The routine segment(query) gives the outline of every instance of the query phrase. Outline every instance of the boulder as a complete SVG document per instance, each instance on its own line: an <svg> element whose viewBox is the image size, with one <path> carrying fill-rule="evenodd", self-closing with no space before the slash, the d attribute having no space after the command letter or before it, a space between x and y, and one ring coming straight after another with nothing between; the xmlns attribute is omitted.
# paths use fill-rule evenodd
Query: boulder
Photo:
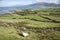
<svg viewBox="0 0 60 40"><path fill-rule="evenodd" d="M26 37L30 34L27 33L22 33L23 36Z"/></svg>
<svg viewBox="0 0 60 40"><path fill-rule="evenodd" d="M27 30L27 28L25 27L20 27L21 30Z"/></svg>

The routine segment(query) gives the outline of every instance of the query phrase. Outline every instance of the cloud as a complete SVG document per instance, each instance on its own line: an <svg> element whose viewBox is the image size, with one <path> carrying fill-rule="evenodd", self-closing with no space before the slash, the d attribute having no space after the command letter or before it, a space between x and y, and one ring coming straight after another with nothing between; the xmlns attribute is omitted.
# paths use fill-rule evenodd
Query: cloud
<svg viewBox="0 0 60 40"><path fill-rule="evenodd" d="M38 2L43 2L54 3L58 3L59 0L35 0Z"/></svg>
<svg viewBox="0 0 60 40"><path fill-rule="evenodd" d="M31 4L36 2L36 0L2 0L0 3L0 7L6 7L18 5L26 5Z"/></svg>
<svg viewBox="0 0 60 40"><path fill-rule="evenodd" d="M20 2L14 1L8 2L7 0L6 2L4 1L0 3L0 7L3 6L12 6L20 4L21 6Z"/></svg>
<svg viewBox="0 0 60 40"><path fill-rule="evenodd" d="M17 5L26 5L38 2L42 2L53 3L60 3L60 2L57 2L60 0L1 0L0 3L0 7L5 7Z"/></svg>

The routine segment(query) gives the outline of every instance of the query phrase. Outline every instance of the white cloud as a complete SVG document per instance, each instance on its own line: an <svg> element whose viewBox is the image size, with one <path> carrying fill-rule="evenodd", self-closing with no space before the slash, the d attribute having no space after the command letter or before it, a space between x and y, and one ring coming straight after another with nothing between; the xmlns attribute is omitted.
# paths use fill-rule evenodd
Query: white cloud
<svg viewBox="0 0 60 40"><path fill-rule="evenodd" d="M42 2L53 3L60 3L59 1L60 1L60 0L26 0L27 1L23 0L3 0L1 1L0 2L0 7L12 6L17 5L25 5L34 3L38 2Z"/></svg>
<svg viewBox="0 0 60 40"><path fill-rule="evenodd" d="M45 2L54 3L58 3L59 0L35 0L38 2Z"/></svg>
<svg viewBox="0 0 60 40"><path fill-rule="evenodd" d="M43 0L35 0L38 2L43 2Z"/></svg>
<svg viewBox="0 0 60 40"><path fill-rule="evenodd" d="M5 7L10 6L21 5L22 5L22 3L17 1L9 1L11 2L5 1L7 2L4 1L0 3L1 6L0 7Z"/></svg>

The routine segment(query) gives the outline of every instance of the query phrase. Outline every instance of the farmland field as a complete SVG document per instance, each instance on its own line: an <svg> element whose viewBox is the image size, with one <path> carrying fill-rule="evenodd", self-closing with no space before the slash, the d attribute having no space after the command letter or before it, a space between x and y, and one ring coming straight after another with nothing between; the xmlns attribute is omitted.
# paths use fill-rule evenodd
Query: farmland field
<svg viewBox="0 0 60 40"><path fill-rule="evenodd" d="M60 40L60 8L48 8L46 9L29 9L19 10L15 10L11 13L0 14L0 40ZM25 37L24 37L18 34L20 34L24 32L29 33L29 36ZM26 30L23 29L26 28ZM22 27L23 27L23 28L22 29Z"/></svg>

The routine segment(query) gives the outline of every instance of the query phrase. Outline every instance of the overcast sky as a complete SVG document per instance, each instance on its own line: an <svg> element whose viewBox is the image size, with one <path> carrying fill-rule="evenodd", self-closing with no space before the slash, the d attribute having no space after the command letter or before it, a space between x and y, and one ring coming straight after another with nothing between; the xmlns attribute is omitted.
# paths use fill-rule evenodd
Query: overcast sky
<svg viewBox="0 0 60 40"><path fill-rule="evenodd" d="M26 5L38 2L43 2L54 3L58 3L58 0L1 0L0 3L0 7L5 7L17 5Z"/></svg>

